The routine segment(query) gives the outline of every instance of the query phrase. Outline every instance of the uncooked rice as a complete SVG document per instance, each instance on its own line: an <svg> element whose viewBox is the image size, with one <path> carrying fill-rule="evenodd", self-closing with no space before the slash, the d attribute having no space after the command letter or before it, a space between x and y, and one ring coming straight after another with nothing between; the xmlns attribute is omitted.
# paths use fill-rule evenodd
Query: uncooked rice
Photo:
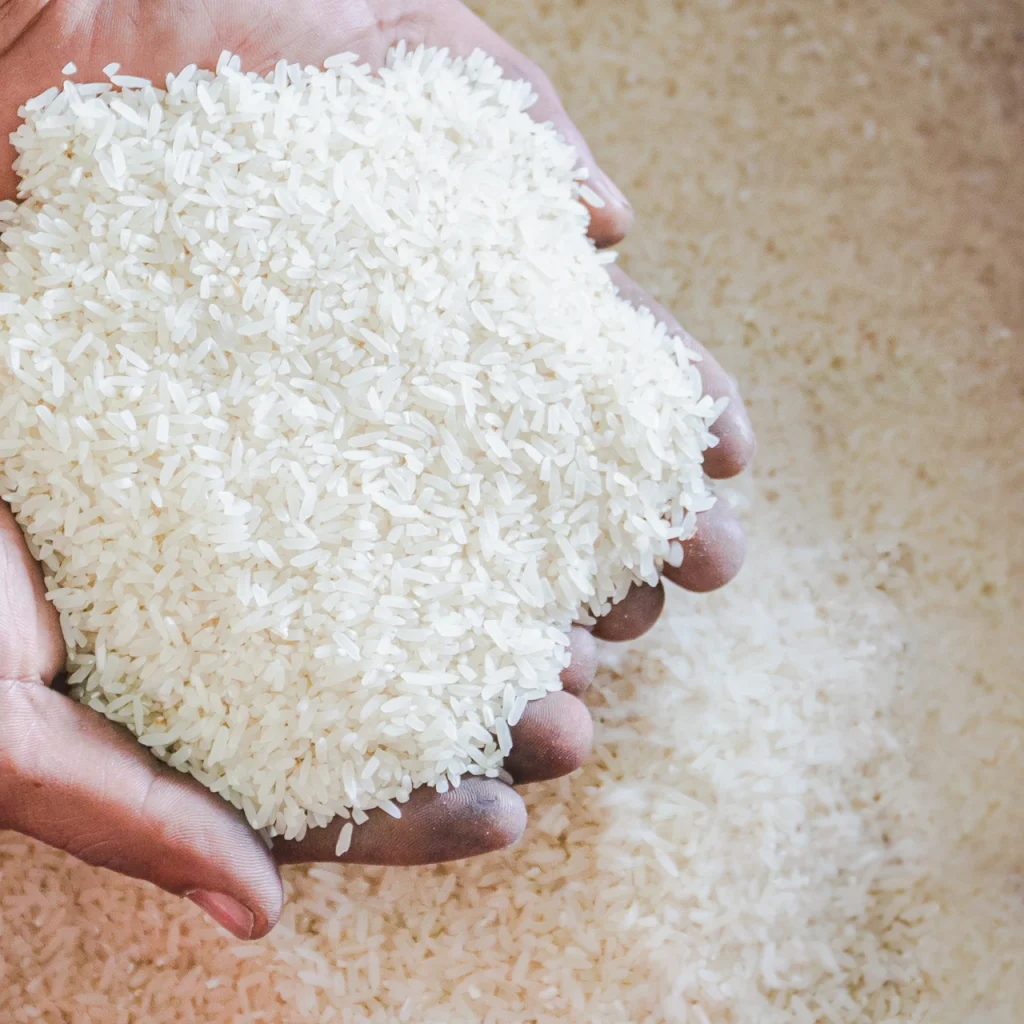
<svg viewBox="0 0 1024 1024"><path fill-rule="evenodd" d="M340 815L360 824L373 807L396 817L415 786L445 790L467 773L496 776L527 703L559 688L571 622L603 613L638 580L652 584L714 500L703 479L702 454L722 405L703 395L695 356L650 315L617 296L602 255L586 237L588 187L573 148L527 114L534 95L483 54L452 61L444 51L398 47L379 75L345 54L317 68L281 63L263 79L224 53L214 73L187 68L159 89L108 64L111 85L63 85L29 102L15 139L24 202L8 211L0 276L0 322L4 360L0 487L43 565L69 648L72 694L130 730L159 756L241 807L254 827L293 838Z"/></svg>

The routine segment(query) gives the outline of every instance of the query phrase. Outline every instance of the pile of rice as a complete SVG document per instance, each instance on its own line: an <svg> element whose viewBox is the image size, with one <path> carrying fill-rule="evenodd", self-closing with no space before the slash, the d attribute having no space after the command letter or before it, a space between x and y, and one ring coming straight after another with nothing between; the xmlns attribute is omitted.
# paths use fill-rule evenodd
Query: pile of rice
<svg viewBox="0 0 1024 1024"><path fill-rule="evenodd" d="M571 622L605 612L636 581L655 583L664 560L678 564L699 512L712 506L701 463L720 404L703 395L695 358L650 315L617 296L602 255L586 237L588 189L569 145L529 117L530 86L505 80L491 58L398 48L378 75L346 54L318 68L281 63L264 79L224 53L214 74L188 67L160 89L107 68L113 82L55 88L28 103L15 141L25 202L9 211L1 264L0 487L43 565L70 652L71 692L245 811L252 826L292 838L339 815L360 824L375 806L396 816L414 786L450 787L466 773L496 776L526 703L559 688Z"/></svg>
<svg viewBox="0 0 1024 1024"><path fill-rule="evenodd" d="M734 585L707 599L673 593L660 630L602 673L588 699L597 718L594 757L577 777L527 790L532 822L519 848L477 861L431 869L292 868L284 922L259 946L232 942L197 910L149 887L93 870L15 835L0 837L0 1016L5 1022L327 1024L1019 1024L1024 1003L1024 700L1020 668L1024 661L1024 470L1020 461L1024 211L1022 10L1016 0L970 5L955 0L728 2L484 0L485 16L549 70L604 165L635 203L639 226L627 246L630 272L676 310L742 382L761 443L753 480L730 496L749 507L750 563Z"/></svg>

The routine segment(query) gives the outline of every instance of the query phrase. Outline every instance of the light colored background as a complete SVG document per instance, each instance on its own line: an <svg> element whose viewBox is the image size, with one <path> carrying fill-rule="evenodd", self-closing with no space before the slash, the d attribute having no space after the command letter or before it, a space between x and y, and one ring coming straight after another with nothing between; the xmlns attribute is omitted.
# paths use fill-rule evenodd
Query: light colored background
<svg viewBox="0 0 1024 1024"><path fill-rule="evenodd" d="M409 1021L436 1024L874 1021L1018 1022L1024 1002L1024 599L1024 415L1024 8L1014 0L784 0L516 0L488 0L482 13L550 71L604 163L635 201L639 223L627 263L740 377L763 442L756 475L734 492L750 526L753 557L739 584L707 602L678 598L656 636L602 674L596 758L580 776L534 793L531 829L519 850L470 865L412 872L317 869L290 872L294 898L274 941L244 948L222 937L195 910L142 886L88 869L13 836L0 836L0 1021L126 1021Z"/></svg>

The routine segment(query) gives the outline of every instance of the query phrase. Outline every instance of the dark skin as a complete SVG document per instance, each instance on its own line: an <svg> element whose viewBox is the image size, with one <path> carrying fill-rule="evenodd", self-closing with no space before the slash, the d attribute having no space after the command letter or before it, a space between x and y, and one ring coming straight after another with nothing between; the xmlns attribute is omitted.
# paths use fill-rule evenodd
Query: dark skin
<svg viewBox="0 0 1024 1024"><path fill-rule="evenodd" d="M335 860L334 849L341 823L311 831L301 842L276 841L270 851L235 810L188 777L165 768L121 730L51 687L62 671L65 653L57 616L9 508L0 504L0 828L14 829L82 859L190 897L241 938L258 938L273 928L281 909L280 864ZM104 65L120 61L122 72L162 81L165 75L193 62L210 68L224 49L240 54L245 68L266 71L281 58L316 65L332 54L353 50L375 67L398 40L446 47L461 55L481 47L500 61L509 76L531 80L539 97L533 116L552 123L576 146L605 207L592 210L590 236L602 247L618 244L633 225L633 211L600 169L543 73L455 0L250 0L0 0L0 198L16 198L17 182L7 135L18 125L17 106L63 79L61 68L73 59L81 82L101 80ZM635 639L652 627L664 604L664 590L639 586L591 630L574 626L571 638L572 663L562 675L564 690L530 705L513 734L515 747L505 766L513 782L469 777L448 794L417 790L397 820L377 811L355 832L347 863L413 865L470 857L506 847L522 837L527 812L514 786L554 778L576 770L589 754L593 725L580 697L595 678L597 637L614 643ZM739 571L745 549L742 532L724 503L702 516L679 569L665 569L665 579L697 594L725 585ZM713 430L720 442L705 458L708 475L721 480L743 472L755 453L754 435L736 387L713 358L691 339L687 340L703 357L700 366L707 393L732 400ZM617 269L616 283L631 302L649 307L675 331L683 333L674 319Z"/></svg>

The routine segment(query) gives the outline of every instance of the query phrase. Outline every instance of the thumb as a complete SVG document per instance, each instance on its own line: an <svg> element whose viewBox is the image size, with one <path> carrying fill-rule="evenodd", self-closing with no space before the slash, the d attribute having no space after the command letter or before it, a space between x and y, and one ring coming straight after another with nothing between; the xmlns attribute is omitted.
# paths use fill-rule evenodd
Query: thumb
<svg viewBox="0 0 1024 1024"><path fill-rule="evenodd" d="M259 938L269 932L278 919L282 902L281 880L269 851L239 813L193 780L160 764L132 739L100 715L37 683L18 680L0 680L0 828L12 829L67 852L89 864L148 881L173 894L189 898L240 939Z"/></svg>

